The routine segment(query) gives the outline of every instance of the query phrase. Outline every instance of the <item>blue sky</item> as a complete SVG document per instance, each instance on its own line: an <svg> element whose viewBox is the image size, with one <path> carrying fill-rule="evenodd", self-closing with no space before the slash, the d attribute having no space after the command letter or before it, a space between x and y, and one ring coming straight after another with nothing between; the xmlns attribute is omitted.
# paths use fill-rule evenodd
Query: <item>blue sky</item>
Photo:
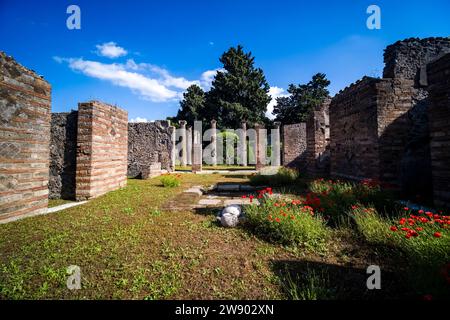
<svg viewBox="0 0 450 320"><path fill-rule="evenodd" d="M20 63L44 76L52 85L52 112L59 112L77 108L77 102L95 99L118 105L128 110L130 119L142 118L153 120L175 115L179 106L179 98L188 84L197 83L207 88L212 75L220 67L219 56L231 46L241 44L256 56L256 65L262 68L275 96L283 94L289 83L305 83L316 73L325 72L331 81L332 94L365 75L380 75L383 68L383 50L385 46L398 40L410 37L450 36L450 2L446 0L373 1L357 0L325 1L224 0L196 1L90 1L78 0L32 1L0 0L0 49L16 58ZM381 9L382 30L370 30L366 27L367 7L376 3ZM66 26L67 6L77 4L81 10L81 30L68 30Z"/></svg>

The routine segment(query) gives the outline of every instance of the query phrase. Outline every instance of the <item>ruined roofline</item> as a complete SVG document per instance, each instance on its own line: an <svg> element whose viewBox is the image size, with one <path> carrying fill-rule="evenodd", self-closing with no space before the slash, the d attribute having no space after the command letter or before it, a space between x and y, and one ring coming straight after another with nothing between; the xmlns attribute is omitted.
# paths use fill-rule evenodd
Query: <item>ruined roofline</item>
<svg viewBox="0 0 450 320"><path fill-rule="evenodd" d="M394 43L387 46L384 51L388 51L394 47L401 45L406 45L410 43L414 43L417 42L423 45L428 43L443 42L449 42L450 44L450 36L448 37L434 37L420 38L416 38L412 37L401 40L399 40Z"/></svg>
<svg viewBox="0 0 450 320"><path fill-rule="evenodd" d="M45 78L43 75L38 74L35 70L29 69L24 66L18 62L17 61L14 57L7 54L6 53L6 52L0 50L0 60L4 60L8 63L12 63L16 65L22 72L26 73L35 78L39 78L48 83L49 85L49 83Z"/></svg>
<svg viewBox="0 0 450 320"><path fill-rule="evenodd" d="M383 80L382 78L365 76L364 77L348 85L344 88L342 89L331 98L329 99L333 100L337 97L342 95L346 93L349 90L366 83L369 82L375 81L379 81Z"/></svg>

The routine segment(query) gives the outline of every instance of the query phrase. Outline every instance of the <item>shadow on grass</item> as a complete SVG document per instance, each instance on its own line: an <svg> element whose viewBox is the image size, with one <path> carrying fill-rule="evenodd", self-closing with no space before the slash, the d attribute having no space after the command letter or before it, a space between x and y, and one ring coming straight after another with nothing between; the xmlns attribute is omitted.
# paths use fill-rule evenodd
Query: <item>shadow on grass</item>
<svg viewBox="0 0 450 320"><path fill-rule="evenodd" d="M288 299L299 300L380 300L405 298L409 296L395 273L383 270L381 270L381 290L369 290L366 283L369 276L365 268L349 266L344 266L312 261L284 260L272 261L272 270L277 276L284 293Z"/></svg>

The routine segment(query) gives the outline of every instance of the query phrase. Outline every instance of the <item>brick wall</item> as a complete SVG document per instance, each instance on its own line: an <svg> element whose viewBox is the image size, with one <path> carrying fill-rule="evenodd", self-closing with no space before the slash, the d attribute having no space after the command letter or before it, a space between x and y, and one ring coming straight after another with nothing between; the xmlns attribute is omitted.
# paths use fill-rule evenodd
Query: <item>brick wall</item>
<svg viewBox="0 0 450 320"><path fill-rule="evenodd" d="M430 98L431 103L429 112L430 118L431 153L432 161L432 169L434 196L434 201L436 205L450 207L450 112L450 54L447 55L428 65L428 78Z"/></svg>
<svg viewBox="0 0 450 320"><path fill-rule="evenodd" d="M349 87L342 91L333 98L329 108L330 124L330 143L331 161L330 172L333 177L343 177L353 179L363 179L369 177L379 177L378 139L377 126L376 84L378 80L371 78L364 78L364 79Z"/></svg>
<svg viewBox="0 0 450 320"><path fill-rule="evenodd" d="M170 171L172 170L172 164L171 157L173 145L172 140L172 133L169 121L156 121L152 123L128 123L128 133L129 137L128 142L128 176L133 177L139 177L142 173L142 166L147 167L152 164L161 163L161 168Z"/></svg>
<svg viewBox="0 0 450 320"><path fill-rule="evenodd" d="M92 101L85 103L80 103L78 113L78 126L76 170L76 196L77 200L82 200L96 197L110 191L126 186L128 133L128 116L127 112L117 107L108 105L97 101Z"/></svg>
<svg viewBox="0 0 450 320"><path fill-rule="evenodd" d="M393 184L398 186L402 185L401 176L401 161L405 154L405 146L408 140L409 133L412 123L408 114L412 107L412 98L413 84L412 80L386 79L379 79L366 77L342 91L332 99L330 107L330 125L331 176L359 180L370 178Z"/></svg>
<svg viewBox="0 0 450 320"><path fill-rule="evenodd" d="M66 199L70 200L75 199L75 189L76 157L77 135L77 127L78 111L61 113L51 113L51 133L50 156L49 185L49 199Z"/></svg>
<svg viewBox="0 0 450 320"><path fill-rule="evenodd" d="M329 143L330 137L329 114L329 106L331 102L331 99L327 99L326 101L311 112L306 122L306 140L307 144L306 155L307 166L306 168L308 175L316 177L326 177L329 175L330 165L330 160Z"/></svg>
<svg viewBox="0 0 450 320"><path fill-rule="evenodd" d="M11 58L0 52L0 220L10 220L20 217L38 214L46 212L48 203L48 178L50 127L51 85L35 73L21 66Z"/></svg>
<svg viewBox="0 0 450 320"><path fill-rule="evenodd" d="M304 169L306 165L306 123L297 123L299 124L285 125L283 127L283 139L282 143L283 155L282 162L283 166L291 167L300 169Z"/></svg>

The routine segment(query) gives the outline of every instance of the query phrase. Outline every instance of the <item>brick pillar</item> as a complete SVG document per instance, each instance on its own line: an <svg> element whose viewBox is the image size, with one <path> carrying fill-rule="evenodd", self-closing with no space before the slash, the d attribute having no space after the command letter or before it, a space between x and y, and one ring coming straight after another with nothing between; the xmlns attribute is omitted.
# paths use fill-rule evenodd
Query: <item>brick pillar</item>
<svg viewBox="0 0 450 320"><path fill-rule="evenodd" d="M186 136L187 140L186 144L187 150L187 165L192 165L192 127L188 127L187 130Z"/></svg>
<svg viewBox="0 0 450 320"><path fill-rule="evenodd" d="M202 162L203 158L202 149L202 122L200 121L195 121L194 125L193 136L193 147L192 168L192 172L196 173L197 172L201 172L202 170Z"/></svg>
<svg viewBox="0 0 450 320"><path fill-rule="evenodd" d="M181 160L180 162L181 166L186 166L187 164L187 142L186 126L187 122L183 120L181 120L180 122L179 120L180 128L180 136L182 140L181 141Z"/></svg>
<svg viewBox="0 0 450 320"><path fill-rule="evenodd" d="M127 182L126 176L127 172L128 128L128 113L120 108L95 101L79 104L78 117L77 153L76 174L76 200L84 200L93 198L125 186Z"/></svg>
<svg viewBox="0 0 450 320"><path fill-rule="evenodd" d="M271 130L272 132L271 140L272 152L271 157L272 155L272 161L271 165L274 166L281 166L280 147L280 129L281 123L279 122L274 122L274 124L275 128Z"/></svg>
<svg viewBox="0 0 450 320"><path fill-rule="evenodd" d="M310 114L306 122L306 135L307 147L306 151L307 155L307 165L306 169L308 174L314 177L325 177L329 176L329 171L330 167L329 162L330 158L329 143L330 130L329 125L329 106L331 102L331 99L327 99L323 104L313 110Z"/></svg>
<svg viewBox="0 0 450 320"><path fill-rule="evenodd" d="M14 220L18 218L46 213L48 204L49 157L50 131L51 85L32 71L27 69L5 54L0 51L0 221L5 222Z"/></svg>
<svg viewBox="0 0 450 320"><path fill-rule="evenodd" d="M245 121L241 123L241 129L239 137L239 150L238 150L240 165L242 166L246 166L248 165L247 158L247 125Z"/></svg>
<svg viewBox="0 0 450 320"><path fill-rule="evenodd" d="M213 132L212 133L211 137L212 151L212 155L211 164L212 166L216 166L217 164L217 128L216 126L217 122L216 120L212 120L211 123L211 128Z"/></svg>
<svg viewBox="0 0 450 320"><path fill-rule="evenodd" d="M266 148L265 150L266 145L265 143L264 126L260 124L256 124L255 126L256 134L256 150L255 154L256 158L256 170L260 170L265 166L266 162Z"/></svg>

